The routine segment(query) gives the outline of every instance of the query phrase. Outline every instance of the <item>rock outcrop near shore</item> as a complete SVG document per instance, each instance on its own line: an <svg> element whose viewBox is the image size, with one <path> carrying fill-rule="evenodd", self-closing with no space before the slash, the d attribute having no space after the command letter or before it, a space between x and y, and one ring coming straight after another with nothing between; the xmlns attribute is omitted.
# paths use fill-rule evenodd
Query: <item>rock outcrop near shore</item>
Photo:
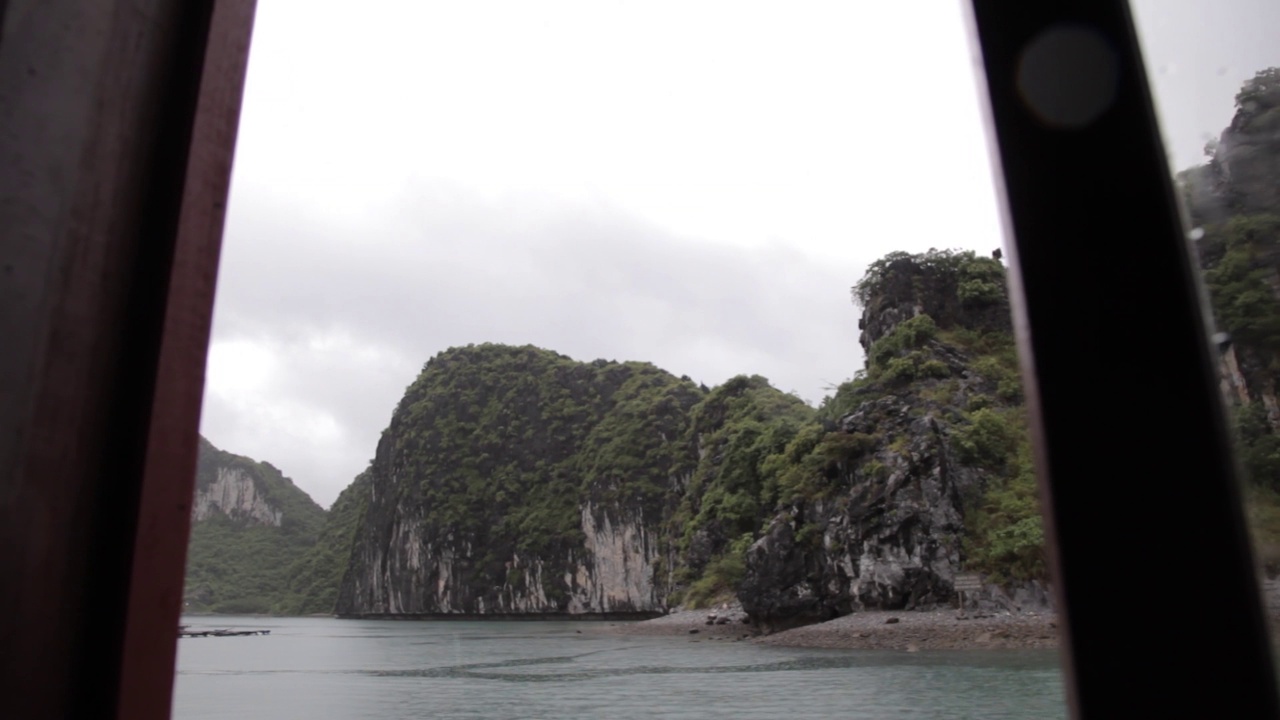
<svg viewBox="0 0 1280 720"><path fill-rule="evenodd" d="M1003 271L998 261L942 253L923 256L890 256L875 266L859 290L864 308L860 339L869 360L865 377L842 389L846 412L838 418L830 445L848 448L827 471L826 482L819 491L800 495L785 502L747 553L747 574L738 594L748 614L765 629L774 630L830 619L864 609L911 610L948 604L955 596L954 576L973 563L973 517L991 489L1019 481L1013 463L1025 442L1025 430L1011 344L1010 318ZM1023 563L1028 572L1014 584L1030 583L1043 569L1035 558L1002 557ZM997 564L988 556L985 570Z"/></svg>

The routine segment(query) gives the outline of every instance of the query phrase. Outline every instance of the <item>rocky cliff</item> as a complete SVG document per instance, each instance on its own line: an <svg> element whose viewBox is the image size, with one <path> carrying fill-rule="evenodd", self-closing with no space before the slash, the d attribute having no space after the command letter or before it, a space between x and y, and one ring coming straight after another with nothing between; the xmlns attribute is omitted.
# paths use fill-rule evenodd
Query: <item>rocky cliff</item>
<svg viewBox="0 0 1280 720"><path fill-rule="evenodd" d="M259 478L242 468L230 467L218 467L211 482L197 489L193 504L193 522L204 521L215 515L221 515L250 524L280 527L283 519L283 510L270 503L265 495L258 490Z"/></svg>
<svg viewBox="0 0 1280 720"><path fill-rule="evenodd" d="M1178 174L1185 208L1193 229L1191 236L1201 265L1217 327L1230 338L1221 344L1220 374L1222 390L1232 409L1242 465L1250 480L1246 490L1256 549L1269 574L1280 574L1280 402L1276 396L1280 377L1280 69L1273 68L1257 73L1236 96L1234 116L1216 141L1206 146L1207 162Z"/></svg>
<svg viewBox="0 0 1280 720"><path fill-rule="evenodd" d="M338 598L337 611L345 615L520 614L529 613L642 613L660 611L665 601L657 568L663 553L658 531L667 499L691 463L681 446L688 410L701 396L698 386L641 363L583 363L537 348L483 345L449 350L431 359L396 409L370 466L367 505Z"/></svg>
<svg viewBox="0 0 1280 720"><path fill-rule="evenodd" d="M873 263L853 291L866 365L816 409L774 388L763 377L742 375L711 389L637 362L578 362L544 349L495 345L457 347L431 358L396 408L368 469L345 491L321 524L277 501L274 467L248 462L202 461L196 532L285 533L303 526L310 545L292 562L266 606L358 616L641 614L738 598L755 623L768 630L871 608L906 609L952 603L957 572L978 573L988 582L984 601L1022 607L1047 605L1044 545L1002 264L957 250L891 254ZM1232 337L1222 356L1222 388L1233 403L1257 545L1271 572L1280 572L1280 204L1280 71L1268 70L1241 89L1235 116L1205 164L1179 175L1216 321ZM224 574L208 551L190 586L201 592ZM267 587L265 576L241 575L235 587Z"/></svg>
<svg viewBox="0 0 1280 720"><path fill-rule="evenodd" d="M771 387L762 377L739 377L712 391L643 363L579 362L539 348L484 345L448 350L429 361L396 410L370 467L367 503L336 605L342 615L557 614L646 614L664 611L675 593L689 586L725 555L732 540L756 532L763 517L757 506L760 479L732 471L741 436L814 412L802 402ZM731 577L715 577L699 586L703 596L730 590Z"/></svg>
<svg viewBox="0 0 1280 720"><path fill-rule="evenodd" d="M287 591L289 568L309 551L325 521L325 512L273 465L219 450L202 437L199 448L196 488L192 510L193 525L188 552L185 595L188 611L253 612L295 612L296 604Z"/></svg>
<svg viewBox="0 0 1280 720"><path fill-rule="evenodd" d="M951 602L956 571L981 571L994 583L1032 589L1024 601L1042 601L1043 551L1001 264L966 252L933 251L920 255L892 254L873 264L855 290L867 366L816 410L757 376L738 376L711 390L639 362L580 362L541 348L485 344L451 349L430 359L397 406L368 467L325 515L272 467L204 446L195 509L190 594L202 607L277 612L335 611L345 616L641 615L659 613L676 604L696 606L737 596L755 623L770 629L868 608L915 608ZM244 570L226 566L233 554L256 559Z"/></svg>
<svg viewBox="0 0 1280 720"><path fill-rule="evenodd" d="M341 615L573 614L653 613L678 603L697 605L738 595L755 621L769 626L814 620L866 607L911 608L950 602L954 574L962 568L983 571L996 582L1026 582L1044 577L1043 553L1001 264L969 253L935 251L921 255L893 254L874 264L856 291L868 368L816 410L755 376L740 376L710 390L642 363L580 362L538 348L483 345L449 350L430 360L395 411L366 476L365 506L336 605Z"/></svg>
<svg viewBox="0 0 1280 720"><path fill-rule="evenodd" d="M956 572L977 570L1007 582L1043 579L1042 537L1034 499L1003 270L999 262L965 253L932 252L922 255L892 254L874 264L854 292L864 312L859 326L868 364L858 379L841 387L825 408L831 432L800 434L791 450L816 472L783 498L762 536L749 547L740 595L745 610L758 623L770 629L827 619L865 608L910 609L951 602ZM987 526L995 519L1004 537L990 537ZM1001 502L999 495L1013 493L1017 502ZM1021 541L998 543L1021 531Z"/></svg>

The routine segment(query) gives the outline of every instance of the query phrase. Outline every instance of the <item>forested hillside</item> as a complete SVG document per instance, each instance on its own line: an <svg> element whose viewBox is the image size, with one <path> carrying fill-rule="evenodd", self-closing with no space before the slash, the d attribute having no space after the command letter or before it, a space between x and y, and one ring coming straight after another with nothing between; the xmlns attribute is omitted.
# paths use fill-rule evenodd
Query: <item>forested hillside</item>
<svg viewBox="0 0 1280 720"><path fill-rule="evenodd" d="M290 567L311 550L325 521L325 511L272 465L219 450L202 437L200 441L192 533L189 546L185 590L186 610L234 613L297 613L305 608L300 598L287 590Z"/></svg>
<svg viewBox="0 0 1280 720"><path fill-rule="evenodd" d="M867 608L916 608L951 602L957 572L975 572L1029 602L1046 602L1047 562L1002 262L967 251L933 250L921 254L891 253L871 264L852 290L865 361L816 408L748 373L710 389L644 362L573 359L544 348L486 344L450 348L429 359L394 410L368 465L326 515L272 467L203 446L188 585L192 610L335 612L348 616L644 614L735 599L765 628L805 623ZM1230 126L1206 150L1207 162L1178 175L1217 325L1231 337L1222 352L1221 374L1249 481L1247 496L1262 559L1271 574L1280 571L1280 126L1280 70L1265 70L1241 90Z"/></svg>

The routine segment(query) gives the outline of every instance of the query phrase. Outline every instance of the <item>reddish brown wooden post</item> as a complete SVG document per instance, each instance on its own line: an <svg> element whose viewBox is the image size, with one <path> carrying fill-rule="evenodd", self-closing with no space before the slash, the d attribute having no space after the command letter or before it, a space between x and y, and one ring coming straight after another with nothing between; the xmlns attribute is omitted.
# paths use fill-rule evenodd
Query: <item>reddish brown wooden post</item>
<svg viewBox="0 0 1280 720"><path fill-rule="evenodd" d="M204 362L221 228L254 2L248 0L10 0L0 5L0 347L0 618L0 717L167 717Z"/></svg>
<svg viewBox="0 0 1280 720"><path fill-rule="evenodd" d="M126 620L118 718L167 718L170 712L178 625L182 606L183 580L198 448L198 431L219 256L256 0L218 0L213 9L177 230L145 460Z"/></svg>

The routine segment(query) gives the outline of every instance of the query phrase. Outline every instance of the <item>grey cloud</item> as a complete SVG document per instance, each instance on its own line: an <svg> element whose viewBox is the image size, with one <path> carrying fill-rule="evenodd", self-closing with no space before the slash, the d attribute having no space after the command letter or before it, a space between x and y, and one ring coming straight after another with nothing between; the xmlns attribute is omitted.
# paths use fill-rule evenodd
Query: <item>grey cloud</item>
<svg viewBox="0 0 1280 720"><path fill-rule="evenodd" d="M446 347L481 342L531 343L581 359L645 360L712 386L738 373L759 373L815 402L828 384L850 377L861 364L855 310L847 291L869 259L852 244L848 262L818 261L783 246L748 250L682 238L604 206L563 205L535 210L527 204L453 200L433 205L428 191L412 211L352 228L299 216L261 196L243 195L233 206L220 274L215 342L247 337L270 345L288 370L271 389L273 401L332 415L341 427L342 447L310 448L293 438L236 435L237 410L221 399L208 400L204 424L213 441L279 465L326 503L366 464L397 400L424 361ZM360 361L336 351L310 349L314 337L344 333L378 356Z"/></svg>

